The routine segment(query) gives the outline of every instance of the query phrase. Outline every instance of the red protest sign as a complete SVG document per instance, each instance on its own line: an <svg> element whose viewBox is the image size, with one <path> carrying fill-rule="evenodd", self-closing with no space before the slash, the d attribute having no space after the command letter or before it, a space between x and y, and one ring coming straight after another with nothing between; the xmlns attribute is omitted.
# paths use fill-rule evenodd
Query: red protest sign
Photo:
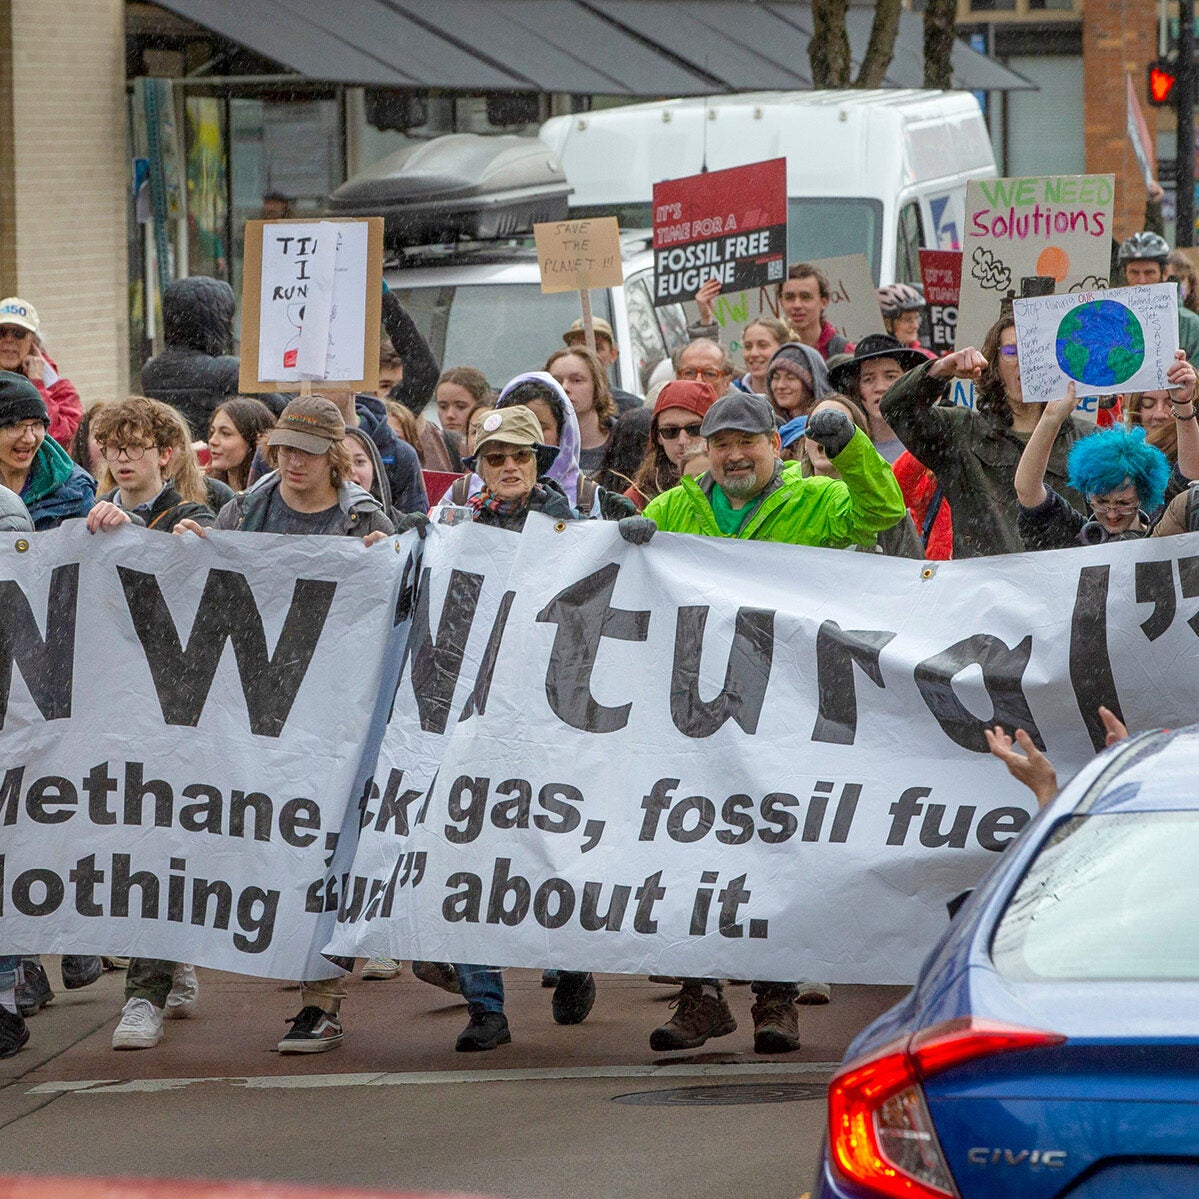
<svg viewBox="0 0 1199 1199"><path fill-rule="evenodd" d="M920 249L919 254L924 294L928 307L931 347L938 354L952 351L956 339L957 310L961 286L962 254L960 250L940 250Z"/></svg>
<svg viewBox="0 0 1199 1199"><path fill-rule="evenodd" d="M720 279L722 291L751 289L780 282L785 275L787 222L786 159L779 159L657 183L653 189L654 304L659 305L692 298L702 284L712 278Z"/></svg>

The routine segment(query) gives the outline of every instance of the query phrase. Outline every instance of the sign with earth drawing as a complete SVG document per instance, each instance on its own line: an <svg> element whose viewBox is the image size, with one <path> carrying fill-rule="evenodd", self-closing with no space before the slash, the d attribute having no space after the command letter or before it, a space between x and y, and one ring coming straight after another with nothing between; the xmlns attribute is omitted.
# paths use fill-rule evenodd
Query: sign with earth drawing
<svg viewBox="0 0 1199 1199"><path fill-rule="evenodd" d="M1027 294L1022 281L1036 277L1051 278L1056 295L1107 289L1111 251L1114 175L1092 175L972 180L967 184L965 232L955 348L980 347L987 331L999 317L1002 301Z"/></svg>
<svg viewBox="0 0 1199 1199"><path fill-rule="evenodd" d="M1025 403L1045 402L1062 397L1073 380L1081 415L1094 414L1095 396L1167 389L1167 373L1178 347L1177 286L1171 283L1015 300L1013 306L1022 392Z"/></svg>

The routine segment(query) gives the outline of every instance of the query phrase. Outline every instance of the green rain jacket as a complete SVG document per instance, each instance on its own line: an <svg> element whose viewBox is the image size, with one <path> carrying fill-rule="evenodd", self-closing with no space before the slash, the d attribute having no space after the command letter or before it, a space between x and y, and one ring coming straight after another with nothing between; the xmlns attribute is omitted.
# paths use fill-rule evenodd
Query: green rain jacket
<svg viewBox="0 0 1199 1199"><path fill-rule="evenodd" d="M818 477L803 478L799 462L776 462L774 474L764 490L760 504L736 535L737 539L841 548L852 544L873 545L878 533L896 524L907 514L900 487L888 463L879 455L863 432L856 429L850 443L834 460L841 480ZM697 479L685 476L679 484L653 499L643 513L664 531L721 536L710 501L714 482L707 472Z"/></svg>

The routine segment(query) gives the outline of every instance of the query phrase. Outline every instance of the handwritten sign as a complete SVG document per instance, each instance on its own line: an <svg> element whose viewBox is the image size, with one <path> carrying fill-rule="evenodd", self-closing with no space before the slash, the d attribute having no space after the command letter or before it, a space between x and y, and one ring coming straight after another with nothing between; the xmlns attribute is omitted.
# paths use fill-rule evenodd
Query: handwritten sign
<svg viewBox="0 0 1199 1199"><path fill-rule="evenodd" d="M963 256L961 251L920 249L919 253L924 295L928 306L927 310L930 335L930 347L939 355L953 350L956 333Z"/></svg>
<svg viewBox="0 0 1199 1199"><path fill-rule="evenodd" d="M824 316L840 333L853 342L868 334L885 332L868 258L862 253L851 255L812 261L814 265L822 271L829 281L830 300Z"/></svg>
<svg viewBox="0 0 1199 1199"><path fill-rule="evenodd" d="M980 347L988 329L998 320L1002 300L1022 295L1021 280L1036 276L1052 277L1058 294L1106 289L1110 264L1114 175L1094 175L1009 179L969 180L966 195L966 225L955 348Z"/></svg>
<svg viewBox="0 0 1199 1199"><path fill-rule="evenodd" d="M1071 380L1081 401L1093 396L1166 389L1169 385L1166 375L1178 346L1177 287L1172 283L1015 300L1013 305L1024 403L1040 403L1063 397ZM1080 403L1081 414L1094 413L1094 404Z"/></svg>
<svg viewBox="0 0 1199 1199"><path fill-rule="evenodd" d="M533 226L543 293L551 293L623 286L623 274L618 220L614 217L539 223Z"/></svg>
<svg viewBox="0 0 1199 1199"><path fill-rule="evenodd" d="M306 381L335 384L340 388L373 391L377 383L382 289L382 217L359 220L246 222L242 318L243 322L239 387L242 392L291 391Z"/></svg>
<svg viewBox="0 0 1199 1199"><path fill-rule="evenodd" d="M653 193L654 305L691 300L704 282L716 278L725 292L775 284L784 278L786 263L787 224L786 159L778 158L759 163L656 183Z"/></svg>

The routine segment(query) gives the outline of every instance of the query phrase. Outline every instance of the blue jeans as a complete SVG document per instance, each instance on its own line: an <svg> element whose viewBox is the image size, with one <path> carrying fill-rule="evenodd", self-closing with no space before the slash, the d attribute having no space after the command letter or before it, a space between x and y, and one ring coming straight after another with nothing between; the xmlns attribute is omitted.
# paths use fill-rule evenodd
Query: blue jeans
<svg viewBox="0 0 1199 1199"><path fill-rule="evenodd" d="M461 964L455 963L455 967L462 996L467 1001L468 1007L472 1014L478 1011L503 1013L504 1008L504 990L502 972L499 968L474 964Z"/></svg>
<svg viewBox="0 0 1199 1199"><path fill-rule="evenodd" d="M17 955L0 955L0 991L13 989L21 980L21 957Z"/></svg>

